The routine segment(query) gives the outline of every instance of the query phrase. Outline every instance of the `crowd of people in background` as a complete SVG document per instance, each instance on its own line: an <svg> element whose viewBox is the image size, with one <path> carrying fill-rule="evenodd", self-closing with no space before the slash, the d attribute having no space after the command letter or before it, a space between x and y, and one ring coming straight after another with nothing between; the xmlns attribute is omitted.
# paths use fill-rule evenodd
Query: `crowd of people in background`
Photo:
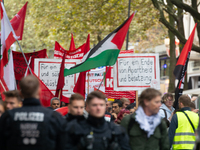
<svg viewBox="0 0 200 150"><path fill-rule="evenodd" d="M88 94L86 99L81 95L77 93L71 95L68 104L61 102L59 98L55 97L50 100L50 107L45 108L41 106L39 98L40 89L38 79L31 75L22 79L19 84L21 90L8 91L3 93L6 101L0 100L0 150L21 150L25 149L36 150L44 149L53 150L139 150L153 150L186 149L194 149L196 138L195 134L199 124L199 111L196 107L192 98L187 95L182 95L179 99L179 106L180 110L173 109L174 97L170 92L163 95L157 90L149 87L140 94L138 108L135 103L130 103L129 99L125 98L117 99L113 101L108 101L105 95L99 91L95 91ZM62 108L64 113L60 114Z"/></svg>

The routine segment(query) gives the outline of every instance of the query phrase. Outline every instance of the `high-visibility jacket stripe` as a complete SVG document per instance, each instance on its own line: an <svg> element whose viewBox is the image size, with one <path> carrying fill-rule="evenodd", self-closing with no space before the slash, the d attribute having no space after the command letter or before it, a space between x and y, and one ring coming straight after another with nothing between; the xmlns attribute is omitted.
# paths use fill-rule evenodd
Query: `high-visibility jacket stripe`
<svg viewBox="0 0 200 150"><path fill-rule="evenodd" d="M175 133L175 137L176 136L188 135L195 136L195 134L194 133L186 132L184 133Z"/></svg>
<svg viewBox="0 0 200 150"><path fill-rule="evenodd" d="M195 144L195 141L176 141L178 142L173 142L173 144Z"/></svg>

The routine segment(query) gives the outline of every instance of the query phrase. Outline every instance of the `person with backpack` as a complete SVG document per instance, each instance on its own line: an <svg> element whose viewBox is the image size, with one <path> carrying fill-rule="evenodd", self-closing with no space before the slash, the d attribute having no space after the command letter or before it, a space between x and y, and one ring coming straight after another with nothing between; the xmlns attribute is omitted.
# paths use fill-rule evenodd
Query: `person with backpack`
<svg viewBox="0 0 200 150"><path fill-rule="evenodd" d="M172 94L171 93L167 93L163 95L162 100L162 104L161 106L158 114L166 121L167 125L167 127L169 127L172 116L175 109L173 107L174 99Z"/></svg>
<svg viewBox="0 0 200 150"><path fill-rule="evenodd" d="M126 130L129 136L129 143L131 147L132 150L169 150L169 139L168 137L166 124L164 120L159 116L158 112L161 105L161 94L158 90L151 88L146 88L141 94L139 98L139 106L137 110L133 114L125 116L122 120L121 122L121 126L125 127Z"/></svg>

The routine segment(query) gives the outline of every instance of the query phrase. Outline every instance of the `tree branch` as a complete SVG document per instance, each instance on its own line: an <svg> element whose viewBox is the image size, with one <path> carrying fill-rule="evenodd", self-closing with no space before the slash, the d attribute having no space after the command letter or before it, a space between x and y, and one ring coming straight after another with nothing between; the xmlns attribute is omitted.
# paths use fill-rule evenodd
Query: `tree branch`
<svg viewBox="0 0 200 150"><path fill-rule="evenodd" d="M185 44L187 41L184 36L179 33L178 30L177 30L172 26L170 25L168 21L164 18L160 18L159 21L165 25L170 31L174 33L174 35L176 35L178 39L179 39L181 43ZM192 49L192 50L197 52L200 53L200 47L197 46L193 44Z"/></svg>
<svg viewBox="0 0 200 150"><path fill-rule="evenodd" d="M176 15L175 15L171 12L164 8L163 9L163 10L173 17L176 22L178 22L178 19Z"/></svg>
<svg viewBox="0 0 200 150"><path fill-rule="evenodd" d="M159 21L164 25L173 33L174 33L175 37L176 35L177 37L180 41L181 43L185 44L187 41L184 36L179 33L179 31L174 28L166 19L164 15L163 10L158 3L157 0L152 0L152 2L156 8L160 11L160 17ZM197 52L200 53L200 47L197 46L193 44L192 49L192 50ZM169 0L171 1L173 0Z"/></svg>
<svg viewBox="0 0 200 150"><path fill-rule="evenodd" d="M180 1L174 0L170 0L172 4L176 5L178 7L183 9L188 12L195 18L199 20L200 20L200 13L190 6Z"/></svg>

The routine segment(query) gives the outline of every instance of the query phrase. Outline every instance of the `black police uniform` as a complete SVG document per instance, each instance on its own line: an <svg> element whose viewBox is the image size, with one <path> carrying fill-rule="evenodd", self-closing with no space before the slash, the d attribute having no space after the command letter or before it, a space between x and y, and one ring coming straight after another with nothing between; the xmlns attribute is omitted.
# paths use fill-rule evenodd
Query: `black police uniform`
<svg viewBox="0 0 200 150"><path fill-rule="evenodd" d="M66 122L64 118L58 113L47 108L42 107L39 100L34 98L30 98L28 99L24 99L22 108L18 108L5 112L0 119L0 150L64 150L66 132L65 131L66 126Z"/></svg>
<svg viewBox="0 0 200 150"><path fill-rule="evenodd" d="M89 115L87 119L85 120L80 121L76 120L71 121L67 126L66 131L67 131L66 146L65 150L131 150L129 144L129 139L126 133L124 128L111 122L109 122L105 121L104 117L100 118L96 118Z"/></svg>
<svg viewBox="0 0 200 150"><path fill-rule="evenodd" d="M76 119L79 121L84 120L85 120L85 117L82 115L76 115L78 116L73 115L70 113L66 114L65 116L67 123L68 123Z"/></svg>

